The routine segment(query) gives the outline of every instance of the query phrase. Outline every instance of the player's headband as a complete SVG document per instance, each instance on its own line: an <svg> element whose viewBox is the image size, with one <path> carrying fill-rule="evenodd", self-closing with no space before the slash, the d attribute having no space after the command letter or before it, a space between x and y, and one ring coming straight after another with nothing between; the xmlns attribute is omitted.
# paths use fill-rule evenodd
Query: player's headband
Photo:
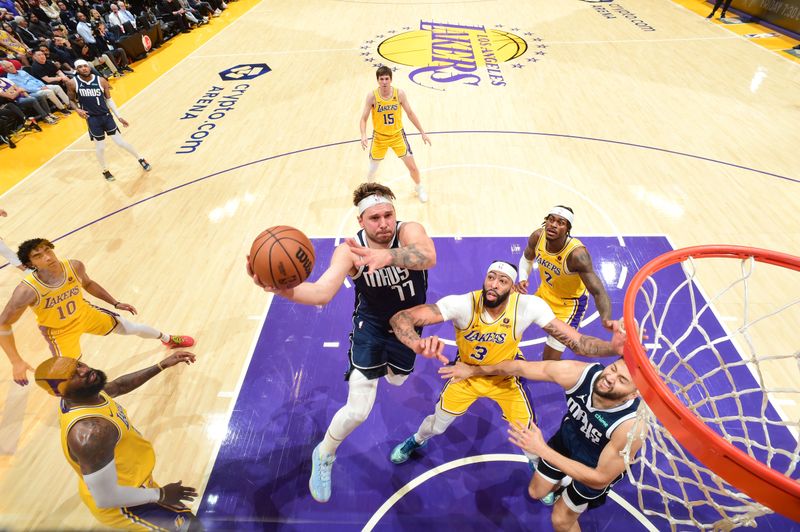
<svg viewBox="0 0 800 532"><path fill-rule="evenodd" d="M571 224L569 225L574 225L574 214L568 210L562 207L557 206L552 208L548 214L549 215L556 215L561 217L567 220Z"/></svg>
<svg viewBox="0 0 800 532"><path fill-rule="evenodd" d="M359 210L359 217L367 209L373 206L386 203L394 205L390 199L380 195L376 194L372 194L364 198L359 202L357 206Z"/></svg>
<svg viewBox="0 0 800 532"><path fill-rule="evenodd" d="M501 273L511 278L512 282L515 282L517 277L517 273L513 266L505 262L501 261L496 261L491 264L487 270L487 274L492 271Z"/></svg>
<svg viewBox="0 0 800 532"><path fill-rule="evenodd" d="M35 371L35 380L38 385L50 394L54 396L61 397L65 391L67 382L71 379L77 369L78 361L74 359L65 357L52 357L39 365Z"/></svg>
<svg viewBox="0 0 800 532"><path fill-rule="evenodd" d="M90 63L85 60L81 59L77 59L74 64L74 68L77 68L84 65L86 66L90 66Z"/></svg>

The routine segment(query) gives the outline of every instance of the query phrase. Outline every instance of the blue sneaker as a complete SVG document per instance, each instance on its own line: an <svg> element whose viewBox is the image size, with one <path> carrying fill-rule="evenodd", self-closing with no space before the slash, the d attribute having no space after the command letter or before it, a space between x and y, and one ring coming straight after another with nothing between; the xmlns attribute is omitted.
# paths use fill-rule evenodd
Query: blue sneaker
<svg viewBox="0 0 800 532"><path fill-rule="evenodd" d="M413 435L394 447L390 455L390 460L395 464L400 464L406 462L414 451L425 446L427 444L427 440L422 443L417 443Z"/></svg>
<svg viewBox="0 0 800 532"><path fill-rule="evenodd" d="M331 475L332 465L335 460L335 456L327 455L322 455L320 451L320 444L313 450L312 457L312 470L309 482L309 488L312 496L317 502L324 503L330 499L331 495L331 486L332 488Z"/></svg>

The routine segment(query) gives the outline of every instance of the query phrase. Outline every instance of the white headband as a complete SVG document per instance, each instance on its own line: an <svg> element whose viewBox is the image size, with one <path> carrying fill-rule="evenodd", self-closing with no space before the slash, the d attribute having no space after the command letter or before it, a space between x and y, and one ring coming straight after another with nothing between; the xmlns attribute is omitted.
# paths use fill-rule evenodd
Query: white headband
<svg viewBox="0 0 800 532"><path fill-rule="evenodd" d="M492 271L499 272L511 278L512 282L515 282L517 277L517 273L513 266L508 263L500 261L496 261L491 264L487 270L487 274Z"/></svg>
<svg viewBox="0 0 800 532"><path fill-rule="evenodd" d="M569 225L574 225L574 214L568 210L562 207L556 207L552 208L548 214L549 215L556 215L561 217L567 220L571 224Z"/></svg>
<svg viewBox="0 0 800 532"><path fill-rule="evenodd" d="M373 206L386 203L394 205L390 199L380 195L376 194L372 194L364 198L359 202L357 206L359 210L359 217L367 209Z"/></svg>

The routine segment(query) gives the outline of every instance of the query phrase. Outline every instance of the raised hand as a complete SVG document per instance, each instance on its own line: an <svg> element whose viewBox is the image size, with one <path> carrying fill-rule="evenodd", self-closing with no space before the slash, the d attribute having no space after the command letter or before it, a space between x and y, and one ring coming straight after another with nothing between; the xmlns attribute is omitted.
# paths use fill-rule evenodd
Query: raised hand
<svg viewBox="0 0 800 532"><path fill-rule="evenodd" d="M436 359L444 364L448 364L449 360L443 355L445 344L440 340L438 336L430 336L432 337L420 338L418 346L415 350L416 353L426 358Z"/></svg>
<svg viewBox="0 0 800 532"><path fill-rule="evenodd" d="M471 366L460 361L456 361L455 365L450 365L439 368L438 372L442 379L452 379L455 383L471 377L472 375Z"/></svg>
<svg viewBox="0 0 800 532"><path fill-rule="evenodd" d="M188 364L194 363L196 360L196 355L190 352L186 351L177 351L168 356L158 364L164 369L174 366L182 362Z"/></svg>
<svg viewBox="0 0 800 532"><path fill-rule="evenodd" d="M540 455L547 446L541 432L534 422L531 422L531 428L529 429L524 427L517 421L511 423L508 430L510 442L523 450L533 454Z"/></svg>
<svg viewBox="0 0 800 532"><path fill-rule="evenodd" d="M527 294L528 292L529 281L528 280L524 280L517 283L513 286L513 290L519 293L523 294Z"/></svg>
<svg viewBox="0 0 800 532"><path fill-rule="evenodd" d="M362 246L353 239L346 239L345 242L349 247L351 252L354 256L354 265L357 267L366 266L369 271L375 271L391 264L392 260L392 256L389 249L374 249Z"/></svg>

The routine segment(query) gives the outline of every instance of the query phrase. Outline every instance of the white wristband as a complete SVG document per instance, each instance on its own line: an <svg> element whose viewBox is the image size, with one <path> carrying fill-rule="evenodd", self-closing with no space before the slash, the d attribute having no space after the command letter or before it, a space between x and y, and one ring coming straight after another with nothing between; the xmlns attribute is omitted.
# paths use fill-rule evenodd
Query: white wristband
<svg viewBox="0 0 800 532"><path fill-rule="evenodd" d="M526 258L523 251L518 266L519 282L526 281L528 280L530 272L533 266L533 261Z"/></svg>

